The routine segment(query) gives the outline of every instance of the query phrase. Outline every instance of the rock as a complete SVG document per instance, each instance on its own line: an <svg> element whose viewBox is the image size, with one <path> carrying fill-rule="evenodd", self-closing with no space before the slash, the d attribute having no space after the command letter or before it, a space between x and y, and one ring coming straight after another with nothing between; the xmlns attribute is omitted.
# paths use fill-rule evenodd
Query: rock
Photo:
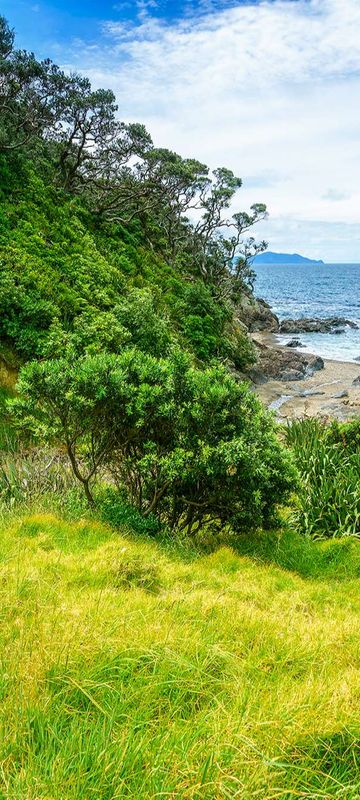
<svg viewBox="0 0 360 800"><path fill-rule="evenodd" d="M294 381L303 380L305 376L304 377L304 373L298 370L292 369L290 369L286 371L280 372L279 376L279 380L284 381Z"/></svg>
<svg viewBox="0 0 360 800"><path fill-rule="evenodd" d="M338 393L333 395L333 398L336 399L341 399L345 398L349 396L349 392L346 390L342 390L342 391Z"/></svg>
<svg viewBox="0 0 360 800"><path fill-rule="evenodd" d="M303 346L300 340L298 339L293 339L289 341L285 346L291 348L296 348L302 346Z"/></svg>
<svg viewBox="0 0 360 800"><path fill-rule="evenodd" d="M330 331L330 334L333 335L339 335L345 333L345 329L343 328L337 328L335 329Z"/></svg>
<svg viewBox="0 0 360 800"><path fill-rule="evenodd" d="M291 319L286 319L281 322L279 329L280 333L288 333L292 334L308 332L313 333L339 333L347 327L354 329L358 329L359 326L354 322L342 317L334 317L326 319L316 318L304 318L306 317L295 320Z"/></svg>
<svg viewBox="0 0 360 800"><path fill-rule="evenodd" d="M262 372L266 376L271 379L282 380L282 373L292 370L300 372L305 375L307 360L303 355L291 349L271 347L258 342L255 344L258 355L258 362L257 366Z"/></svg>
<svg viewBox="0 0 360 800"><path fill-rule="evenodd" d="M360 355L356 357L355 357L354 361L360 361Z"/></svg>
<svg viewBox="0 0 360 800"><path fill-rule="evenodd" d="M254 368L250 369L248 375L251 380L254 384L259 385L260 385L264 384L268 382L268 378L261 369L260 369L256 367L252 367Z"/></svg>
<svg viewBox="0 0 360 800"><path fill-rule="evenodd" d="M319 356L315 356L317 357L312 357L308 362L307 366L307 370L308 374L311 374L312 372L320 370L324 368L324 360Z"/></svg>
<svg viewBox="0 0 360 800"><path fill-rule="evenodd" d="M360 386L360 375L358 376L353 380L352 385L353 386Z"/></svg>
<svg viewBox="0 0 360 800"><path fill-rule="evenodd" d="M325 365L321 358L303 353L291 348L280 347L280 348L269 346L263 342L255 341L254 343L257 354L257 363L255 368L269 379L284 381L289 380L300 380L308 375L312 375L315 370L320 369ZM290 377L286 376L290 373Z"/></svg>
<svg viewBox="0 0 360 800"><path fill-rule="evenodd" d="M272 311L270 305L261 299L255 298L250 295L244 294L239 304L236 309L236 316L239 322L243 323L249 332L263 331L276 332L279 330L279 321L277 317Z"/></svg>
<svg viewBox="0 0 360 800"><path fill-rule="evenodd" d="M302 392L299 396L304 397L310 397L321 396L325 395L325 392L320 390L313 389L309 389Z"/></svg>

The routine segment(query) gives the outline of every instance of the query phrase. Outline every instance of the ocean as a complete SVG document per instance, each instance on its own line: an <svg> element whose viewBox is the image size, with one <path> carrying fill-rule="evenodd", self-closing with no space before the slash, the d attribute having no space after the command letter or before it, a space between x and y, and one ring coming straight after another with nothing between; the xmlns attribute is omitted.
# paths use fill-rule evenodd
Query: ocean
<svg viewBox="0 0 360 800"><path fill-rule="evenodd" d="M337 264L316 265L308 264L293 265L271 265L259 264L253 267L256 273L255 295L267 301L280 319L288 318L313 317L323 318L337 316L341 316L360 324L360 264ZM301 340L303 346L297 349L304 351L308 351L329 359L351 362L360 359L360 330L347 329L341 335L309 333L295 336ZM294 336L288 334L276 336L280 344L285 344Z"/></svg>

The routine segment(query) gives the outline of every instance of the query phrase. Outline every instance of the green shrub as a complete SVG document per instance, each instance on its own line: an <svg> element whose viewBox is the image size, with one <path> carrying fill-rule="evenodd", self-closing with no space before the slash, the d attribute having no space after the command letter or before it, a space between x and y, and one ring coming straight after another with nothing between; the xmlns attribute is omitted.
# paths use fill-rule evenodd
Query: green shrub
<svg viewBox="0 0 360 800"><path fill-rule="evenodd" d="M66 448L75 476L82 483L88 501L93 504L92 485L101 468L109 470L119 490L146 517L154 514L167 525L195 533L206 523L217 529L229 524L236 532L274 524L276 506L287 498L294 484L295 474L290 458L278 439L272 418L245 384L238 384L223 367L212 367L206 370L197 369L185 353L174 351L168 359L157 359L134 348L125 350L120 356L105 354L68 360L62 359L30 364L22 370L19 385L20 397L12 402L21 426L30 427L36 436L60 443Z"/></svg>
<svg viewBox="0 0 360 800"><path fill-rule="evenodd" d="M360 420L354 420L346 423L340 423L337 421L333 421L326 430L325 433L326 441L331 444L338 445L342 449L348 453L360 453Z"/></svg>

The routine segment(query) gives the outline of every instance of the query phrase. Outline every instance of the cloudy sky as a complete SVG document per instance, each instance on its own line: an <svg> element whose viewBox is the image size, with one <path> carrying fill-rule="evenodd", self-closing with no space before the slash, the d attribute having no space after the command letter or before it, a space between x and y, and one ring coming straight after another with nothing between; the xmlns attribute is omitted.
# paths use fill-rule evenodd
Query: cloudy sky
<svg viewBox="0 0 360 800"><path fill-rule="evenodd" d="M96 86L110 87L116 92L121 119L145 122L157 145L170 147L185 156L194 156L212 166L227 165L243 178L244 185L238 196L239 208L244 209L253 202L266 202L270 215L257 234L267 239L271 250L299 253L328 261L360 261L360 0L138 0L77 0L1 0L1 11L18 32L17 44L33 50L40 56L50 56L65 68L85 71Z"/></svg>

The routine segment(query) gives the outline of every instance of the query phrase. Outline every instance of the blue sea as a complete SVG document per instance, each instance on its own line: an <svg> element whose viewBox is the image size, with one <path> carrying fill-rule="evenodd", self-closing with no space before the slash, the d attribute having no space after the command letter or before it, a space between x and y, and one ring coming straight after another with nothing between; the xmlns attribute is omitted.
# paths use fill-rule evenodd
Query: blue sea
<svg viewBox="0 0 360 800"><path fill-rule="evenodd" d="M280 319L288 318L313 317L323 318L337 316L341 316L360 324L360 264L336 264L265 265L260 263L254 267L256 273L255 294L268 302ZM299 350L308 351L326 358L342 361L355 361L360 355L360 330L347 329L340 335L314 333L297 335L303 345ZM285 344L293 337L286 334L277 337L280 344Z"/></svg>

